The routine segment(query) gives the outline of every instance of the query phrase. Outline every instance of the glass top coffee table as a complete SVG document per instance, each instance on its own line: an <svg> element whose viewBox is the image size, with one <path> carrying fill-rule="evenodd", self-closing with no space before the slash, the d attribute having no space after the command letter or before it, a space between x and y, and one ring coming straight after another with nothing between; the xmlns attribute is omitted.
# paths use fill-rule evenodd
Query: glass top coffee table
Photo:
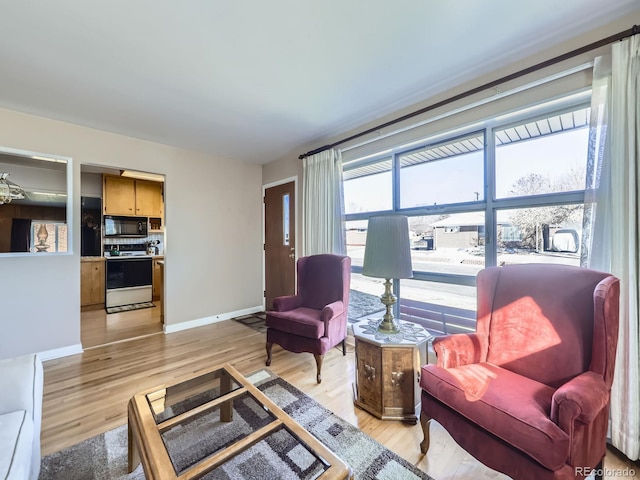
<svg viewBox="0 0 640 480"><path fill-rule="evenodd" d="M199 479L234 478L261 479L270 477L316 479L350 479L350 470L345 463L302 427L228 363L174 384L165 385L134 395L128 405L129 461L129 473L141 462L148 480L167 479Z"/></svg>

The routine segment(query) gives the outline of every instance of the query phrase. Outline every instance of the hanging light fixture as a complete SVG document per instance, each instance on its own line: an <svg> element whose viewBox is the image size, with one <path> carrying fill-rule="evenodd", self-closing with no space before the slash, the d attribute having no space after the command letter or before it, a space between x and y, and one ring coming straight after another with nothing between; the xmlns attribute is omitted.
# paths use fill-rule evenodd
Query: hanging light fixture
<svg viewBox="0 0 640 480"><path fill-rule="evenodd" d="M10 202L15 199L25 199L25 192L21 187L7 179L9 173L0 173L0 205L11 203Z"/></svg>

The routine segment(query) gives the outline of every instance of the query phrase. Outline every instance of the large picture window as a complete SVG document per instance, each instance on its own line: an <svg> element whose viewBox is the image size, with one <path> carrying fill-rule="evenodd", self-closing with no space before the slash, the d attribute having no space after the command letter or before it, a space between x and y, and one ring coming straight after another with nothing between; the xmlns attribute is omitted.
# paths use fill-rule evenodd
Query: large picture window
<svg viewBox="0 0 640 480"><path fill-rule="evenodd" d="M376 282L361 275L368 217L382 211L408 216L414 279L396 282L400 318L421 323L434 333L466 331L473 329L475 320L475 277L480 270L488 266L522 263L556 263L579 265L588 140L589 95L580 95L488 120L483 127L471 127L467 133L439 134L435 138L413 143L410 147L398 147L385 154L347 162L344 166L347 252L352 258L352 270L359 277L354 288L376 293L378 289L365 287L368 281Z"/></svg>

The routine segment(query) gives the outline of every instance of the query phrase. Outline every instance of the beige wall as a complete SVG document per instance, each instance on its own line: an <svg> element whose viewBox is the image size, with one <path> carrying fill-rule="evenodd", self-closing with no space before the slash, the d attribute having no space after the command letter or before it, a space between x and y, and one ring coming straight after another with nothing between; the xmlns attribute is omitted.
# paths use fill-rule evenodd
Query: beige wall
<svg viewBox="0 0 640 480"><path fill-rule="evenodd" d="M274 161L263 166L262 175L262 184L265 185L272 183L281 181L283 179L298 176L299 181L302 181L303 167L303 161L293 155L291 156L280 160Z"/></svg>
<svg viewBox="0 0 640 480"><path fill-rule="evenodd" d="M73 172L73 213L72 217L73 245L79 245L80 233L73 225L80 225L80 165L86 163L166 174L166 325L174 327L181 322L196 321L262 305L262 272L261 167L38 117L0 109L0 146L71 157ZM0 358L72 347L80 344L80 264L79 249L75 247L72 255L61 255L0 258L0 329Z"/></svg>

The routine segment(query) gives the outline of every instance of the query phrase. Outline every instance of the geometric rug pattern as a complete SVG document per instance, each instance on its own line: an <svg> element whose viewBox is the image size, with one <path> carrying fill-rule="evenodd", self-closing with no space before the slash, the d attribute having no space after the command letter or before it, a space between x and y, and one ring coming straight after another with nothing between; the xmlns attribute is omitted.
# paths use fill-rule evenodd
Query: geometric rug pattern
<svg viewBox="0 0 640 480"><path fill-rule="evenodd" d="M266 315L263 311L258 313L252 314L239 317L233 318L233 320L243 324L261 333L266 333L266 324L265 326Z"/></svg>
<svg viewBox="0 0 640 480"><path fill-rule="evenodd" d="M155 307L155 305L151 302L141 302L139 303L131 304L112 307L107 307L106 310L107 314L119 313L122 312Z"/></svg>
<svg viewBox="0 0 640 480"><path fill-rule="evenodd" d="M252 379L258 388L262 391L296 421L350 466L357 479L430 479L430 477L352 425L336 415L290 384L265 368L253 375Z"/></svg>
<svg viewBox="0 0 640 480"><path fill-rule="evenodd" d="M380 296L373 295L355 290L351 289L350 293L348 313L348 321L351 323L357 323L359 320L368 315L385 310L385 306L381 303Z"/></svg>
<svg viewBox="0 0 640 480"><path fill-rule="evenodd" d="M263 369L247 377L253 383L297 422L324 444L350 466L356 480L379 480L430 479L430 477L355 427L331 412L311 398L268 370ZM132 474L126 474L127 458L127 429L125 425L43 458L39 480L144 480L144 473L140 465ZM278 434L260 442L202 478L209 480L214 479L234 480L239 479L262 480L266 479L297 478L314 479L323 472L323 465L283 429ZM179 470L203 453L193 451L192 447L206 441L207 431L206 422L215 420L200 418L200 429L189 429L191 438L181 437L186 432L174 431L164 439L167 446L173 441L174 451L173 463ZM255 422L262 422L269 413L248 401L234 406L239 421L247 423L247 428L255 429ZM216 441L223 445L231 441L239 433L233 430L220 435L216 429Z"/></svg>

